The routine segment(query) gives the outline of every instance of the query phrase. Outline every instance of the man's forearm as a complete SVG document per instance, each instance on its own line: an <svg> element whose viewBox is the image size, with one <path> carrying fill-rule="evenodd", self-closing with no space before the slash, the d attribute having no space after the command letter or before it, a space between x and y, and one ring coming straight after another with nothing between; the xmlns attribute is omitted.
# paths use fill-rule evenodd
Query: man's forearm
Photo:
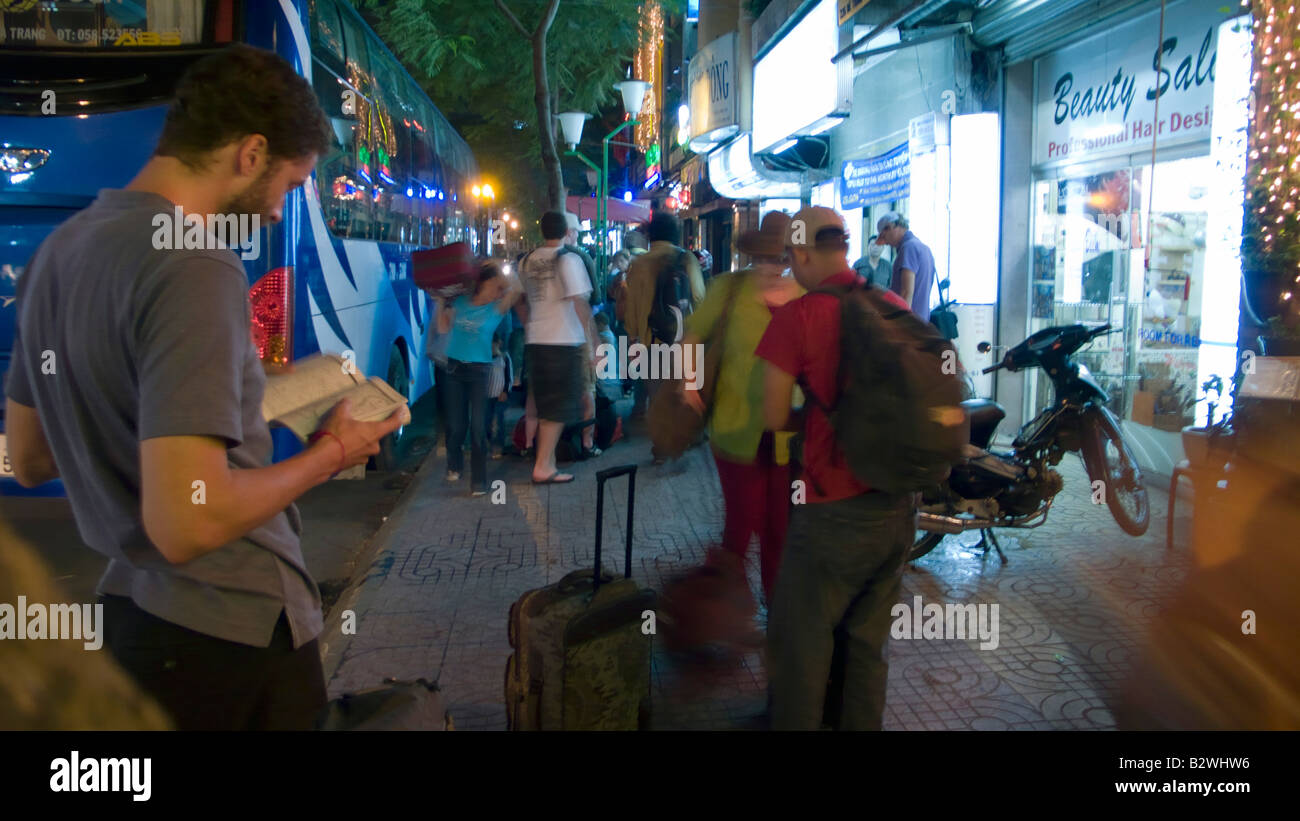
<svg viewBox="0 0 1300 821"><path fill-rule="evenodd" d="M586 302L585 298L576 297L574 298L575 309L582 325L587 339L587 343L594 353L598 340L594 325L593 317L590 305Z"/></svg>
<svg viewBox="0 0 1300 821"><path fill-rule="evenodd" d="M915 287L915 273L908 269L903 269L900 273L900 289L899 294L902 299L910 305L912 301Z"/></svg>
<svg viewBox="0 0 1300 821"><path fill-rule="evenodd" d="M179 470L159 479L159 493L145 492L146 506L151 498L172 508L167 512L144 510L146 522L162 526L150 530L149 535L170 562L179 563L195 559L246 535L278 515L306 491L327 480L338 468L343 455L339 444L329 437L325 437L306 450L287 460L263 468L237 469L226 467L205 477L202 470ZM178 493L183 499L163 499Z"/></svg>
<svg viewBox="0 0 1300 821"><path fill-rule="evenodd" d="M290 459L258 469L231 470L231 501L239 507L228 511L230 522L224 543L243 535L272 519L310 489L329 480L338 469L341 457L341 447L332 437L323 437L311 447Z"/></svg>
<svg viewBox="0 0 1300 821"><path fill-rule="evenodd" d="M21 486L33 487L59 477L59 473L36 409L6 398L7 454L0 454L10 462L10 468Z"/></svg>

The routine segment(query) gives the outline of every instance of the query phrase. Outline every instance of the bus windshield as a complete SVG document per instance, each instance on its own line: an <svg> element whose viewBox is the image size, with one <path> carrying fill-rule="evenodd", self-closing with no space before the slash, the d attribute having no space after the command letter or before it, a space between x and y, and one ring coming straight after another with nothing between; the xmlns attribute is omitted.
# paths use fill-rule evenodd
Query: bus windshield
<svg viewBox="0 0 1300 821"><path fill-rule="evenodd" d="M112 2L53 0L12 0L0 4L0 50L47 49L110 50L128 47L167 47L212 45L230 41L230 0L119 0Z"/></svg>

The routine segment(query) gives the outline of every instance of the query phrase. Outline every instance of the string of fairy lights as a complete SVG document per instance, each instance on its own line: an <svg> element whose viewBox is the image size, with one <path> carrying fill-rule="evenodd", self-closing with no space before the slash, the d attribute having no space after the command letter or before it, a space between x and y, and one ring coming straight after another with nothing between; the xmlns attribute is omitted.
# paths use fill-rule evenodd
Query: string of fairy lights
<svg viewBox="0 0 1300 821"><path fill-rule="evenodd" d="M1251 192L1251 213L1260 261L1270 269L1282 273L1277 266L1286 265L1280 298L1288 306L1287 315L1297 316L1295 295L1300 289L1300 192L1300 152L1297 148L1297 137L1300 133L1300 73L1296 72L1300 48L1300 17L1296 13L1295 0L1241 0L1242 7L1250 7L1254 29L1253 122L1249 137L1249 161L1247 175L1247 190Z"/></svg>
<svg viewBox="0 0 1300 821"><path fill-rule="evenodd" d="M660 106L659 95L664 36L664 17L660 3L652 0L644 4L639 25L640 39L634 62L634 77L647 81L649 85L634 134L634 142L644 152L648 151L651 143L658 140L658 114Z"/></svg>

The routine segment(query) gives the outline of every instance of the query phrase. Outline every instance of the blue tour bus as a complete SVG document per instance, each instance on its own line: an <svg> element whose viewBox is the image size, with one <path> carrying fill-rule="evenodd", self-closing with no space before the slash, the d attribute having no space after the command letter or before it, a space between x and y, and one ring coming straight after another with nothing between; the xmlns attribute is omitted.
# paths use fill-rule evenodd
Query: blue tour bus
<svg viewBox="0 0 1300 821"><path fill-rule="evenodd" d="M15 285L36 247L63 220L92 201L99 189L124 186L152 154L176 79L196 58L235 41L276 51L310 81L334 128L335 150L319 159L311 182L289 195L280 224L262 229L261 257L243 262L249 276L253 335L265 361L284 362L317 352L352 353L359 371L382 377L413 401L430 387L431 373L421 363L432 304L410 279L410 252L462 240L477 245L468 206L477 166L468 146L346 0L127 0L114 3L26 0L0 5L0 119L0 379L8 369L16 318ZM0 494L62 495L59 481L24 491L10 474L0 426ZM290 433L276 430L276 458L291 455L299 447ZM397 442L388 441L378 461L381 469L393 466Z"/></svg>

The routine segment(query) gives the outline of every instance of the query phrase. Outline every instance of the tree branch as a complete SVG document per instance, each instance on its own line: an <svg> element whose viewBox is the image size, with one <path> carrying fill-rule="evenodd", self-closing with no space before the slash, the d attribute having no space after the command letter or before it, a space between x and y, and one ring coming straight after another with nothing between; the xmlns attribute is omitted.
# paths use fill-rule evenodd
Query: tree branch
<svg viewBox="0 0 1300 821"><path fill-rule="evenodd" d="M560 0L550 0L549 4L540 21L537 30L534 35L535 38L539 38L544 45L546 36L556 16ZM501 2L501 0L496 1Z"/></svg>
<svg viewBox="0 0 1300 821"><path fill-rule="evenodd" d="M531 35L523 26L518 19L513 13L505 4L504 0L494 0L495 4L498 9L519 32L526 39L532 39ZM558 0L554 2L558 5Z"/></svg>

